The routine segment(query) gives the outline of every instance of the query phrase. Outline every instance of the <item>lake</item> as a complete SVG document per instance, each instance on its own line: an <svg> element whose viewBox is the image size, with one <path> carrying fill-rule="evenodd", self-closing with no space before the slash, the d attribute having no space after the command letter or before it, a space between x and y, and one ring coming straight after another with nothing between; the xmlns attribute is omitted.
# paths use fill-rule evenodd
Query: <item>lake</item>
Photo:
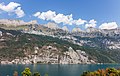
<svg viewBox="0 0 120 76"><path fill-rule="evenodd" d="M0 76L8 76L6 75L12 76L14 71L18 71L19 75L20 76L21 76L21 72L25 69L24 68L28 67L30 68L32 72L40 72L41 75L44 76L45 73L48 73L49 75L50 76L79 76L85 71L93 71L99 69L101 69L109 67L120 68L120 64L92 64L86 65L88 64L84 65L86 64L78 64L74 65L76 64L70 64L72 65L68 64L63 65L51 64L38 64L36 65L0 65Z"/></svg>

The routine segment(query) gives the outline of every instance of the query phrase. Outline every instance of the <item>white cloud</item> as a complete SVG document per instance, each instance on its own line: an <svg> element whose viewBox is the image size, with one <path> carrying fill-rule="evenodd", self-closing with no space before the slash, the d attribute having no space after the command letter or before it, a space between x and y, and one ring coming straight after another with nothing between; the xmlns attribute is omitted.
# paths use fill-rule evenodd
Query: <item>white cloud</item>
<svg viewBox="0 0 120 76"><path fill-rule="evenodd" d="M56 15L53 19L53 21L57 22L55 23L60 23L72 25L72 19L73 21L72 17L72 13L71 15L66 15L66 16L62 14L60 14Z"/></svg>
<svg viewBox="0 0 120 76"><path fill-rule="evenodd" d="M73 27L72 32L80 32L83 31L79 28L74 28Z"/></svg>
<svg viewBox="0 0 120 76"><path fill-rule="evenodd" d="M44 20L51 20L56 16L55 12L53 12L50 10L46 12L36 12L33 16L37 17Z"/></svg>
<svg viewBox="0 0 120 76"><path fill-rule="evenodd" d="M66 27L68 26L63 26L62 28L63 30L68 32L70 30Z"/></svg>
<svg viewBox="0 0 120 76"><path fill-rule="evenodd" d="M85 28L91 27L95 28L96 26L96 24L87 24L86 23Z"/></svg>
<svg viewBox="0 0 120 76"><path fill-rule="evenodd" d="M21 7L18 7L15 11L16 14L19 18L24 16L25 14L23 10L21 10Z"/></svg>
<svg viewBox="0 0 120 76"><path fill-rule="evenodd" d="M7 5L3 4L5 3L0 3L0 9L7 12L13 12L13 9L14 11L16 7L20 6L20 4L19 3L11 2Z"/></svg>
<svg viewBox="0 0 120 76"><path fill-rule="evenodd" d="M8 14L13 13L14 13L19 17L23 17L25 15L23 10L22 10L20 6L21 6L19 3L11 2L7 5L3 4L5 3L0 3L0 10L7 12Z"/></svg>
<svg viewBox="0 0 120 76"><path fill-rule="evenodd" d="M40 12L36 12L33 16L37 17L38 16L40 15Z"/></svg>
<svg viewBox="0 0 120 76"><path fill-rule="evenodd" d="M114 29L118 27L117 23L115 22L112 22L108 23L104 23L99 26L100 29Z"/></svg>
<svg viewBox="0 0 120 76"><path fill-rule="evenodd" d="M85 23L86 22L88 22L86 20L78 19L79 20L74 20L72 16L72 14L68 15L60 14L62 13L56 14L56 12L54 11L48 10L50 11L44 12L37 12L34 14L32 15L34 16L40 18L38 19L46 20L55 21L53 22L60 24L58 23L63 23L64 25L68 24L66 25L81 25Z"/></svg>
<svg viewBox="0 0 120 76"><path fill-rule="evenodd" d="M93 19L88 22L91 24L96 24L98 22Z"/></svg>
<svg viewBox="0 0 120 76"><path fill-rule="evenodd" d="M92 20L90 20L88 24L85 25L85 28L92 27L96 28L94 27L96 27L97 20L96 22L93 18Z"/></svg>
<svg viewBox="0 0 120 76"><path fill-rule="evenodd" d="M79 20L74 20L73 23L77 25L81 25L87 22L86 20L78 19Z"/></svg>
<svg viewBox="0 0 120 76"><path fill-rule="evenodd" d="M45 20L49 20L53 19L56 15L55 12L53 12L49 10L50 11L39 13L41 12L37 12L36 14L33 14L39 17L38 18Z"/></svg>

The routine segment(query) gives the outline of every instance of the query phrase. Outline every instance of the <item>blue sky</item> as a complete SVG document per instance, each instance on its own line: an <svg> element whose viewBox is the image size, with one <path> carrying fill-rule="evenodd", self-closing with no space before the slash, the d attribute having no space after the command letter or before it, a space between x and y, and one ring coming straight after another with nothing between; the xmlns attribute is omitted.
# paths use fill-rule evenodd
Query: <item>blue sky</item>
<svg viewBox="0 0 120 76"><path fill-rule="evenodd" d="M20 19L25 21L36 20L41 24L46 23L51 21L53 20L45 20L32 16L37 12L46 12L50 10L56 12L56 14L60 14L59 13L64 15L68 15L72 14L72 18L76 20L80 19L85 20L88 22L88 23L85 23L88 24L89 22L89 21L93 19L97 22L96 25L97 28L104 23L107 23L116 22L119 27L120 23L120 0L35 0L37 1L33 0L0 0L0 3L4 2L5 5L9 4L11 2L15 2L21 4L21 8L24 12L25 13L24 17L19 17L21 18L16 17L16 15L15 14L9 15L8 14L6 11L0 10L1 14L0 12L0 19L8 19L6 18L13 19ZM83 24L78 26L74 24L71 25L67 24L63 25L63 23L59 23L60 27L65 26L66 26L70 29L71 29L75 27L81 27L79 28L83 29L85 28L85 24Z"/></svg>

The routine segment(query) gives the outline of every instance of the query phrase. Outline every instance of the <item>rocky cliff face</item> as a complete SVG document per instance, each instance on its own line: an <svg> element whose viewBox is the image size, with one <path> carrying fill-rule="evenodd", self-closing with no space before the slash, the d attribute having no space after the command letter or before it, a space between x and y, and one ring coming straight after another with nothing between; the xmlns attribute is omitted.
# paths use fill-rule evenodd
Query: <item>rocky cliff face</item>
<svg viewBox="0 0 120 76"><path fill-rule="evenodd" d="M55 64L82 64L80 63L85 64L96 63L92 60L89 60L87 54L83 51L79 50L75 51L71 48L73 47L69 47L69 48L66 52L62 52L60 51L56 48L52 46L44 46L39 52L36 59L36 62L46 63Z"/></svg>
<svg viewBox="0 0 120 76"><path fill-rule="evenodd" d="M94 63L95 65L95 61L88 59L88 58L87 54L83 51L79 50L74 51L70 46L69 49L69 50L65 52L62 52L60 51L56 48L52 46L43 46L40 50L37 46L37 50L36 48L35 51L32 55L28 55L28 56L21 59L15 59L10 62L8 62L8 65L9 63L14 64L27 64L38 63L53 64L89 64ZM6 61L6 63L3 61L0 63L5 64L7 63Z"/></svg>
<svg viewBox="0 0 120 76"><path fill-rule="evenodd" d="M41 37L38 39L37 36L36 36L28 34L24 35L25 34L20 32L9 30L0 29L0 58L1 64L27 64L38 63L55 64L86 64L97 63L93 60L88 58L90 57L85 53L87 52L81 51L81 49L74 50L70 45L74 45L66 41L62 41L62 40L58 39L55 41L56 38L44 36L43 37L43 42L42 39L41 41L42 37L38 36L39 37ZM66 43L61 43L61 42L65 42ZM61 40L59 41L57 40ZM42 42L44 43L41 43Z"/></svg>

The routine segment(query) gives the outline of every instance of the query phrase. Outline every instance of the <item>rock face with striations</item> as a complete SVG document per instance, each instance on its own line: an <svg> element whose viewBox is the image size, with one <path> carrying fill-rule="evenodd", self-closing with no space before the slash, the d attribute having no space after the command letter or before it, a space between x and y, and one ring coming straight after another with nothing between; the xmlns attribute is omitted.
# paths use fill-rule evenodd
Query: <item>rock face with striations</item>
<svg viewBox="0 0 120 76"><path fill-rule="evenodd" d="M73 47L69 47L68 51L64 52L64 55L61 60L60 63L65 64L85 64L96 63L92 60L89 60L87 55L84 51L78 50L75 51L71 48Z"/></svg>
<svg viewBox="0 0 120 76"><path fill-rule="evenodd" d="M69 47L68 51L64 52L59 51L56 47L52 46L43 46L42 49L39 50L38 48L38 53L37 54L33 56L33 61L35 57L35 61L36 63L40 63L55 64L85 64L96 63L92 60L89 60L87 54L84 52L79 50L75 51L71 48L73 47Z"/></svg>

